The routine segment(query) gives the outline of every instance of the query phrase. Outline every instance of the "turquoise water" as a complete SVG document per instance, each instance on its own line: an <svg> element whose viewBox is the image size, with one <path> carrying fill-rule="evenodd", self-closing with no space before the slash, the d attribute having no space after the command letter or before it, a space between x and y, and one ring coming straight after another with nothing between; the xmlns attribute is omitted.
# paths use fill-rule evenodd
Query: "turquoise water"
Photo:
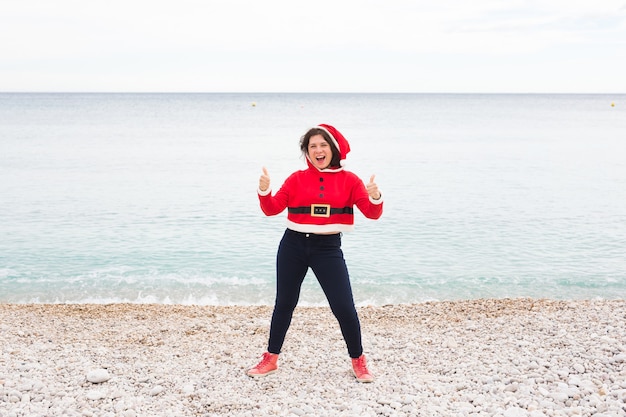
<svg viewBox="0 0 626 417"><path fill-rule="evenodd" d="M385 198L385 212L378 222L356 216L356 231L344 235L343 245L358 305L492 297L626 298L626 95L229 94L0 94L0 302L146 302L188 304L272 304L274 295L274 262L276 248L285 226L285 213L268 219L260 211L255 191L262 166L268 167L275 190L291 171L306 167L297 150L299 136L316 123L334 124L352 143L347 167L366 180L374 173ZM312 274L303 287L301 305L325 305L325 299Z"/></svg>

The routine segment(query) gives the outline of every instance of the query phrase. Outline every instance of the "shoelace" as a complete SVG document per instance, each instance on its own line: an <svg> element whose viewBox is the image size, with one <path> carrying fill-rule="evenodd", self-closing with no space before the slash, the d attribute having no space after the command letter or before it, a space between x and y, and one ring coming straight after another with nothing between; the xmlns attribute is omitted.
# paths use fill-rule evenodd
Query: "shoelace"
<svg viewBox="0 0 626 417"><path fill-rule="evenodd" d="M358 358L355 363L355 367L359 374L369 373L368 368L367 370L365 358L361 357L362 358Z"/></svg>
<svg viewBox="0 0 626 417"><path fill-rule="evenodd" d="M258 369L262 369L268 366L270 366L269 365L271 361L271 354L270 354L266 352L262 356L262 358L258 365L254 368Z"/></svg>

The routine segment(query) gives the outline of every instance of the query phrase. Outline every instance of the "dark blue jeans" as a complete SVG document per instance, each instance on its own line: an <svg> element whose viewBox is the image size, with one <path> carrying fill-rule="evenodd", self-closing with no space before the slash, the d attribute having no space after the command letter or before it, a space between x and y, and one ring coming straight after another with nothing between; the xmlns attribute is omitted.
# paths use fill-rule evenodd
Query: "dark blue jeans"
<svg viewBox="0 0 626 417"><path fill-rule="evenodd" d="M286 334L291 322L293 312L298 302L302 283L310 266L326 296L332 312L338 321L351 358L358 358L362 353L362 347L360 323L355 306L348 272L341 247L341 234L327 235L306 234L287 229L280 243L277 255L277 276L276 297L269 338L268 351L276 354L280 353Z"/></svg>

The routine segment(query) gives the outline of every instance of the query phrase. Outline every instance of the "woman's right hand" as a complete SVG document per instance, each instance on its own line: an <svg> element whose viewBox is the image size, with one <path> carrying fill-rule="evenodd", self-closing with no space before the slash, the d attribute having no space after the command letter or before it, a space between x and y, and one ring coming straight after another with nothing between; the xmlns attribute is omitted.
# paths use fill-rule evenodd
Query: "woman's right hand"
<svg viewBox="0 0 626 417"><path fill-rule="evenodd" d="M263 174L261 176L259 180L259 189L264 192L268 190L270 185L270 179L269 174L265 166L261 169L263 170Z"/></svg>

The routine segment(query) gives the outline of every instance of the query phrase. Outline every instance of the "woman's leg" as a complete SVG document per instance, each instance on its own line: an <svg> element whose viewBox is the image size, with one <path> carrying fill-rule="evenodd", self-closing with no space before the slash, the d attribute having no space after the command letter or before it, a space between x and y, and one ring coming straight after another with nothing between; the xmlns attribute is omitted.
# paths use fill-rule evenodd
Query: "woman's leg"
<svg viewBox="0 0 626 417"><path fill-rule="evenodd" d="M320 244L315 246L316 250L311 252L311 267L317 278L328 300L332 311L338 321L351 358L357 358L361 356L363 351L362 344L360 323L354 302L348 271L341 248L341 235L320 238Z"/></svg>
<svg viewBox="0 0 626 417"><path fill-rule="evenodd" d="M293 312L298 302L302 283L308 269L308 265L306 261L306 242L303 237L293 232L287 231L281 240L277 255L276 272L277 276L276 289L276 298L271 323L268 347L270 353L279 354L292 319Z"/></svg>

